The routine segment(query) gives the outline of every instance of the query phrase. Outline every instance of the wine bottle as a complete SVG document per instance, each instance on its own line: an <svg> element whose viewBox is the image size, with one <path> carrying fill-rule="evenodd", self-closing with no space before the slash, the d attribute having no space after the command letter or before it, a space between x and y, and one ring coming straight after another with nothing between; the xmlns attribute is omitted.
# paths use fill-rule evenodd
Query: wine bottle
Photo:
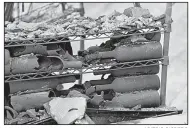
<svg viewBox="0 0 190 128"><path fill-rule="evenodd" d="M126 108L132 108L138 105L139 105L143 108L154 107L158 107L160 104L160 97L158 91L153 90L149 90L147 91L141 91L129 93L121 94L120 96L116 97L113 98L111 102L114 103L119 104Z"/></svg>
<svg viewBox="0 0 190 128"><path fill-rule="evenodd" d="M77 79L73 76L69 76L65 77L51 78L43 79L31 80L25 81L11 82L9 83L10 87L10 91L11 95L13 93L15 93L19 91L34 90L40 89L43 88L56 88L57 86L57 85L65 83L75 82L76 80Z"/></svg>
<svg viewBox="0 0 190 128"><path fill-rule="evenodd" d="M123 69L117 69L116 70L113 66L111 69L115 69L115 70L105 70L107 71L101 70L97 70L93 71L94 76L95 75L110 74L115 77L125 76L134 75L144 75L153 74L157 74L159 71L159 65L152 65L148 66L140 67L127 68L123 67Z"/></svg>
<svg viewBox="0 0 190 128"><path fill-rule="evenodd" d="M9 64L10 58L10 54L9 50L5 49L4 51L5 55L5 59L3 60L5 60L4 65L5 65Z"/></svg>
<svg viewBox="0 0 190 128"><path fill-rule="evenodd" d="M91 86L98 85L111 84L113 82L113 78L109 78L107 79L95 80L91 80L89 81Z"/></svg>
<svg viewBox="0 0 190 128"><path fill-rule="evenodd" d="M109 58L114 58L119 61L124 62L140 60L152 59L161 58L162 56L162 47L160 43L158 42L154 43L152 42L150 43L142 44L138 45L128 46L122 46L118 47L112 51L102 52L100 52L96 54L86 55L85 58L86 61L90 60L99 59L104 58L102 59Z"/></svg>
<svg viewBox="0 0 190 128"><path fill-rule="evenodd" d="M10 73L10 68L11 70L10 65L11 64L7 64L7 66L6 64L4 68L5 74L5 75L9 75Z"/></svg>
<svg viewBox="0 0 190 128"><path fill-rule="evenodd" d="M64 61L61 57L57 56L39 56L31 55L29 56L15 57L11 59L11 66L9 62L6 67L5 74L10 74L10 70L12 74L32 73L34 72L43 71L47 71L51 72L56 71L60 71L64 69L65 68L81 68L82 66L82 62L80 61ZM8 69L9 68L11 69Z"/></svg>
<svg viewBox="0 0 190 128"><path fill-rule="evenodd" d="M41 93L36 93L21 95L12 96L11 99L11 103L15 111L16 110L17 112L26 111L30 109L38 108L38 109L42 108L44 103L48 102L54 98L50 98L48 97L49 93L50 92L39 92Z"/></svg>
<svg viewBox="0 0 190 128"><path fill-rule="evenodd" d="M127 92L143 90L147 90L151 89L154 90L158 90L160 87L160 81L158 76L156 75L146 75L142 76L133 76L127 77L117 78L110 84L100 85L96 85L95 87L95 91L101 91L105 90L112 89L116 92L124 93Z"/></svg>

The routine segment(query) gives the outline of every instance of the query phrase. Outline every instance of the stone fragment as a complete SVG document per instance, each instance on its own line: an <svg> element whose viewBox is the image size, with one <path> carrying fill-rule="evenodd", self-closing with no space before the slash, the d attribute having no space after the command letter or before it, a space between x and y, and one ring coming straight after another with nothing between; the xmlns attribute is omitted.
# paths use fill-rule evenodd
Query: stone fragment
<svg viewBox="0 0 190 128"><path fill-rule="evenodd" d="M83 118L85 113L86 107L86 103L87 103L85 98L81 97L66 98L62 98L56 97L58 98L55 98L49 102L43 105L50 116L59 124L72 124L77 120L79 120Z"/></svg>

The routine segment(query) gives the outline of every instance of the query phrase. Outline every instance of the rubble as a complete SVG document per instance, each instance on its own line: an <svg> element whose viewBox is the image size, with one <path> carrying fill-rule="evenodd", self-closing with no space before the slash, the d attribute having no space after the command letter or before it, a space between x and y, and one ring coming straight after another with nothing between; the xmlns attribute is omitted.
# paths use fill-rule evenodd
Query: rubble
<svg viewBox="0 0 190 128"><path fill-rule="evenodd" d="M102 90L101 95L99 95L95 94L92 99L89 100L90 103L96 107L97 105L98 107L104 104L104 93Z"/></svg>
<svg viewBox="0 0 190 128"><path fill-rule="evenodd" d="M50 116L59 124L71 124L75 122L76 120L81 119L83 118L85 113L86 107L86 99L82 97L75 97L71 98L55 98L49 102L43 105Z"/></svg>
<svg viewBox="0 0 190 128"><path fill-rule="evenodd" d="M85 114L83 119L78 120L74 123L77 124L95 124L90 117L86 114Z"/></svg>
<svg viewBox="0 0 190 128"><path fill-rule="evenodd" d="M9 35L14 34L12 30L23 30L27 32L29 32L30 37L35 37L35 31L37 31L41 30L43 32L38 33L38 37L44 38L63 35L67 35L78 34L78 35L86 33L86 29L89 34L94 34L98 32L108 32L112 30L120 30L119 26L120 27L125 26L137 26L137 28L141 28L147 26L149 26L162 27L162 25L157 23L159 18L155 18L151 16L149 12L145 9L134 7L133 8L129 8L125 10L123 14L118 12L115 12L110 15L106 16L101 16L96 19L94 19L87 17L70 18L63 22L59 22L58 24L54 25L47 22L37 23L33 23L19 22L19 24L14 23L10 24L7 25L6 32L7 32L5 36L7 41L9 40L18 39L23 39L30 38L24 36L20 33L19 33L16 38Z"/></svg>
<svg viewBox="0 0 190 128"><path fill-rule="evenodd" d="M138 18L140 17L147 18L153 17L152 16L149 11L148 9L144 9L140 7L131 7L126 9L125 9L123 13L124 14L129 17L133 17Z"/></svg>
<svg viewBox="0 0 190 128"><path fill-rule="evenodd" d="M91 80L86 82L78 88L75 85L68 90L64 90L63 83L76 82L76 76L59 77L55 78L31 80L19 82L10 82L10 94L16 93L19 95L14 95L11 97L11 101L13 108L5 107L6 110L12 111L12 113L8 112L7 114L11 119L8 118L8 124L22 124L30 121L31 120L41 120L52 117L58 124L95 124L87 114L86 108L90 105L97 110L119 110L120 112L125 110L130 111L149 111L166 110L161 108L154 108L160 106L160 97L157 90L160 88L160 81L158 75L149 75L152 74L157 74L159 71L159 65L154 66L144 67L117 70L106 72L100 70L94 71L94 75L103 75L101 80ZM160 30L164 23L165 15L161 15L160 17L153 17L147 9L133 7L131 8L125 9L123 13L114 11L113 13L107 16L101 16L96 19L93 19L89 17L78 17L66 19L62 17L62 20L51 23L44 22L40 23L27 23L23 22L17 23L6 23L7 27L5 29L5 40L10 41L16 39L23 39L48 38L60 36L91 34L103 33L112 31L123 30L128 31L130 35L134 31L138 33L142 31L135 29L140 29L144 27L154 27L151 31L155 31ZM80 69L85 65L79 58L75 58L66 51L66 52L57 44L46 45L35 45L11 48L9 50L5 49L5 75L36 72L41 71L45 71L52 72L57 70L61 71L68 68ZM114 37L99 46L92 46L80 54L84 57L86 62L101 63L105 63L110 62L113 58L120 62L127 62L150 59L157 59L162 57L162 47L160 43L161 33L157 31L156 33L120 38ZM20 95L18 92L23 91L29 92L33 90L43 89L46 88L52 88L51 92ZM115 121L111 115L109 115L108 122L113 122ZM103 79L105 74L111 74L107 79ZM145 75L143 76L135 76L125 77L123 76L136 75L140 75ZM54 21L55 20L50 20L47 22ZM115 69L115 67L111 67L111 69ZM114 33L116 36L118 33Z"/></svg>

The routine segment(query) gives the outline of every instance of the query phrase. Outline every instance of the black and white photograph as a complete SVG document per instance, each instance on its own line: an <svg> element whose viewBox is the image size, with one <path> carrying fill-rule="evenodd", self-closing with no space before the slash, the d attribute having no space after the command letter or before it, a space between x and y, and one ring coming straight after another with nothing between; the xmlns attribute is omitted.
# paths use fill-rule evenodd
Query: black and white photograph
<svg viewBox="0 0 190 128"><path fill-rule="evenodd" d="M188 127L188 37L188 2L163 2L155 1L149 2L143 1L132 2L124 1L120 2L114 1L107 2L95 1L91 2L77 1L73 2L65 1L49 1L45 2L29 1L3 1L4 11L2 17L2 39L3 45L1 62L2 62L2 91L2 121L4 126L13 125L17 127L21 125L31 126L42 125L70 125L127 125L124 127L130 127L130 125L138 125L151 128L153 125L162 126L156 128L160 128L164 125L175 125L176 128Z"/></svg>

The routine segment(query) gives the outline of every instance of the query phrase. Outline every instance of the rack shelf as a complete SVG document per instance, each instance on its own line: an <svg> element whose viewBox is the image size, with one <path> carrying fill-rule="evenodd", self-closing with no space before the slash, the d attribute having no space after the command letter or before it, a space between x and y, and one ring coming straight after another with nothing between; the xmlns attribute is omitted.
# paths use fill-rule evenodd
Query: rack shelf
<svg viewBox="0 0 190 128"><path fill-rule="evenodd" d="M160 59L154 59L138 61L128 62L118 63L113 61L112 63L108 63L95 65L90 65L86 67L82 67L81 69L66 69L60 72L62 73L58 75L55 75L55 73L49 72L38 72L34 73L20 74L5 76L5 82L11 82L27 80L32 80L46 78L50 78L66 76L77 75L89 73L93 73L93 71L100 69L104 71L108 71L122 69L138 67L156 65L162 64L163 58L158 58ZM113 65L116 69L110 69Z"/></svg>
<svg viewBox="0 0 190 128"><path fill-rule="evenodd" d="M96 33L91 34L87 32L84 33L86 34L76 35L77 34L69 35L60 36L48 38L37 38L29 39L15 40L5 41L5 43L4 47L6 48L10 47L25 46L29 45L44 44L50 44L59 43L68 42L68 40L64 40L67 38L69 38L69 41L74 41L89 40L99 39L110 38L116 38L129 36L136 35L152 33L160 32L164 32L165 31L164 27L162 30L152 31L150 31L156 27L145 27L147 28L131 29L129 30L131 31L124 29L118 30L106 32L102 32ZM137 31L138 29L142 33L136 32L133 31ZM132 32L134 33L130 34L130 32ZM113 35L116 34L118 35Z"/></svg>

